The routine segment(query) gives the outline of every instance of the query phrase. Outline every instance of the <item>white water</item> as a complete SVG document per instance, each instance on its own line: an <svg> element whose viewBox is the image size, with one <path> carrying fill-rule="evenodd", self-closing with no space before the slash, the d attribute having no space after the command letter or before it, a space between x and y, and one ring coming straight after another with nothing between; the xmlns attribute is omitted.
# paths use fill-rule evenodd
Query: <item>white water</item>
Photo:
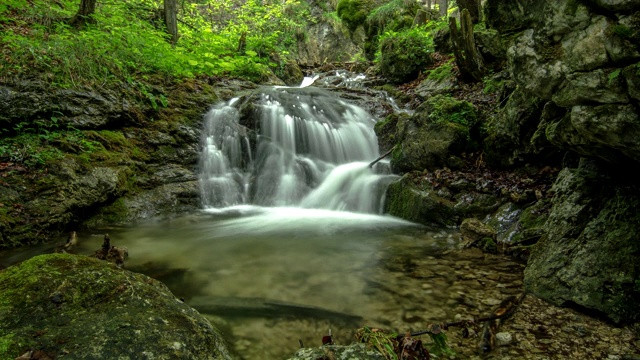
<svg viewBox="0 0 640 360"><path fill-rule="evenodd" d="M270 207L295 207L377 214L381 212L384 190L394 176L376 172L367 165L379 156L377 139L373 129L376 120L363 109L348 103L322 90L310 86L316 78L309 78L299 88L285 87L266 88L259 96L253 96L248 100L253 102L255 119L242 119L239 109L247 100L236 99L216 106L206 115L201 160L202 201L205 209L217 209L246 204ZM246 127L240 124L254 123L257 131Z"/></svg>

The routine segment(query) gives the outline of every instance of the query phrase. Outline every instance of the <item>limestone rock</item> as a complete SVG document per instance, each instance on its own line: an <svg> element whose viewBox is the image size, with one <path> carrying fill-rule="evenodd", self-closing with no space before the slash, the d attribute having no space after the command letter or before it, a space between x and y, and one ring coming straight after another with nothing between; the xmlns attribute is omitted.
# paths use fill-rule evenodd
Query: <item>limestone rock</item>
<svg viewBox="0 0 640 360"><path fill-rule="evenodd" d="M536 31L530 29L523 32L515 38L507 52L508 66L511 73L518 84L527 92L543 99L550 99L564 79L567 70L567 66L560 58L561 46L542 42L537 37Z"/></svg>
<svg viewBox="0 0 640 360"><path fill-rule="evenodd" d="M539 154L541 149L532 144L531 140L537 130L544 104L544 101L525 92L522 87L517 87L503 108L500 109L490 124L489 137L485 139L485 152L490 163L503 166L509 166L535 154Z"/></svg>
<svg viewBox="0 0 640 360"><path fill-rule="evenodd" d="M0 294L0 335L3 345L0 349L0 359L13 359L30 350L43 350L50 358L101 359L109 358L132 359L145 358L168 359L231 359L228 350L218 331L204 317L175 297L162 283L140 274L118 269L113 265L88 257L63 254L38 256L0 272L0 285L3 290Z"/></svg>
<svg viewBox="0 0 640 360"><path fill-rule="evenodd" d="M621 103L628 103L629 99L625 90L622 76L618 76L610 78L612 71L606 71L600 69L590 72L578 72L567 75L566 81L556 94L552 95L552 100L558 105L564 107L570 107L581 104L590 103L610 104Z"/></svg>
<svg viewBox="0 0 640 360"><path fill-rule="evenodd" d="M460 226L460 230L463 238L465 242L466 246L473 246L479 241L486 238L491 240L495 242L497 234L495 229L479 220L475 218L468 218L463 220Z"/></svg>
<svg viewBox="0 0 640 360"><path fill-rule="evenodd" d="M525 288L534 294L557 305L575 304L583 308L601 312L616 323L634 322L640 319L640 265L637 260L640 253L640 244L637 240L637 235L640 231L640 216L636 209L640 208L640 195L631 188L617 187L610 178L600 175L604 172L592 163L583 160L577 169L564 169L559 175L554 187L555 195L552 201L553 206L545 226L547 232L532 251L525 273Z"/></svg>
<svg viewBox="0 0 640 360"><path fill-rule="evenodd" d="M612 11L623 11L640 10L640 0L589 0L589 2L605 10Z"/></svg>

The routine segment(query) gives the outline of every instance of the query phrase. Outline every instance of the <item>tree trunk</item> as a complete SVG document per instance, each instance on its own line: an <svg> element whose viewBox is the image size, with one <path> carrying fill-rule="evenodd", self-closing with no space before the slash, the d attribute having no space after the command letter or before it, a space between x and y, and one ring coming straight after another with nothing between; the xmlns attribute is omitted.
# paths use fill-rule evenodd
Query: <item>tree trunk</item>
<svg viewBox="0 0 640 360"><path fill-rule="evenodd" d="M460 30L458 30L455 17L449 17L450 34L457 66L464 77L469 80L481 81L486 72L485 64L481 54L478 52L473 35L473 25L468 9L463 9L460 18Z"/></svg>
<svg viewBox="0 0 640 360"><path fill-rule="evenodd" d="M172 36L170 41L172 45L175 45L178 39L177 18L177 0L164 0L164 7L165 23L168 34Z"/></svg>
<svg viewBox="0 0 640 360"><path fill-rule="evenodd" d="M74 17L70 20L69 24L74 27L79 29L84 27L86 24L90 24L95 23L95 19L91 16L95 13L96 3L97 0L82 0L79 7L78 11Z"/></svg>
<svg viewBox="0 0 640 360"><path fill-rule="evenodd" d="M467 9L468 10L471 17L472 23L474 24L478 23L480 16L480 2L477 0L457 0L457 3L461 12L465 9Z"/></svg>
<svg viewBox="0 0 640 360"><path fill-rule="evenodd" d="M432 8L432 0L427 0L427 8L430 9Z"/></svg>
<svg viewBox="0 0 640 360"><path fill-rule="evenodd" d="M448 0L439 0L439 14L442 18L443 17L447 16L448 4Z"/></svg>

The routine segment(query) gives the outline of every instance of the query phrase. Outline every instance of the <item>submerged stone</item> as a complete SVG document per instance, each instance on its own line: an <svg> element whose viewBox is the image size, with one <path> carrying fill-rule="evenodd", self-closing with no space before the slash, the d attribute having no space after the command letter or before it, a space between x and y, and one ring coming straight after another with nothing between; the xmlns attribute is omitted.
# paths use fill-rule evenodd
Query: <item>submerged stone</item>
<svg viewBox="0 0 640 360"><path fill-rule="evenodd" d="M144 358L167 359L231 359L227 348L218 331L199 313L175 297L165 285L146 276L117 268L113 265L91 258L66 254L51 254L38 256L0 272L0 348L0 359L13 359L30 350L41 350L50 358L81 359L137 359Z"/></svg>

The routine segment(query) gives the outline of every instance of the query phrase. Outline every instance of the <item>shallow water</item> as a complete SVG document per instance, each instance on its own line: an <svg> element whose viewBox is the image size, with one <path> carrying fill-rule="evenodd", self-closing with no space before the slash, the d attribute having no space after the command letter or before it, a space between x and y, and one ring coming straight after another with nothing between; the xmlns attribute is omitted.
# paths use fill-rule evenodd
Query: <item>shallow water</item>
<svg viewBox="0 0 640 360"><path fill-rule="evenodd" d="M455 271L484 274L497 273L486 264L472 270L470 262L448 254L459 247L459 235L453 230L434 231L393 217L302 208L265 208L253 206L238 206L224 209L214 209L176 218L148 222L130 226L79 232L78 254L90 254L101 247L102 235L108 232L113 246L127 246L130 256L124 267L160 279L177 295L204 314L222 330L238 357L245 359L286 359L301 346L319 346L323 335L330 331L338 344L351 344L356 329L363 326L381 327L401 333L423 329L431 322L452 320L458 314L460 301L448 301L461 291ZM53 250L51 245L0 254L0 266ZM498 271L513 272L509 266ZM481 287L464 291L484 291Z"/></svg>

